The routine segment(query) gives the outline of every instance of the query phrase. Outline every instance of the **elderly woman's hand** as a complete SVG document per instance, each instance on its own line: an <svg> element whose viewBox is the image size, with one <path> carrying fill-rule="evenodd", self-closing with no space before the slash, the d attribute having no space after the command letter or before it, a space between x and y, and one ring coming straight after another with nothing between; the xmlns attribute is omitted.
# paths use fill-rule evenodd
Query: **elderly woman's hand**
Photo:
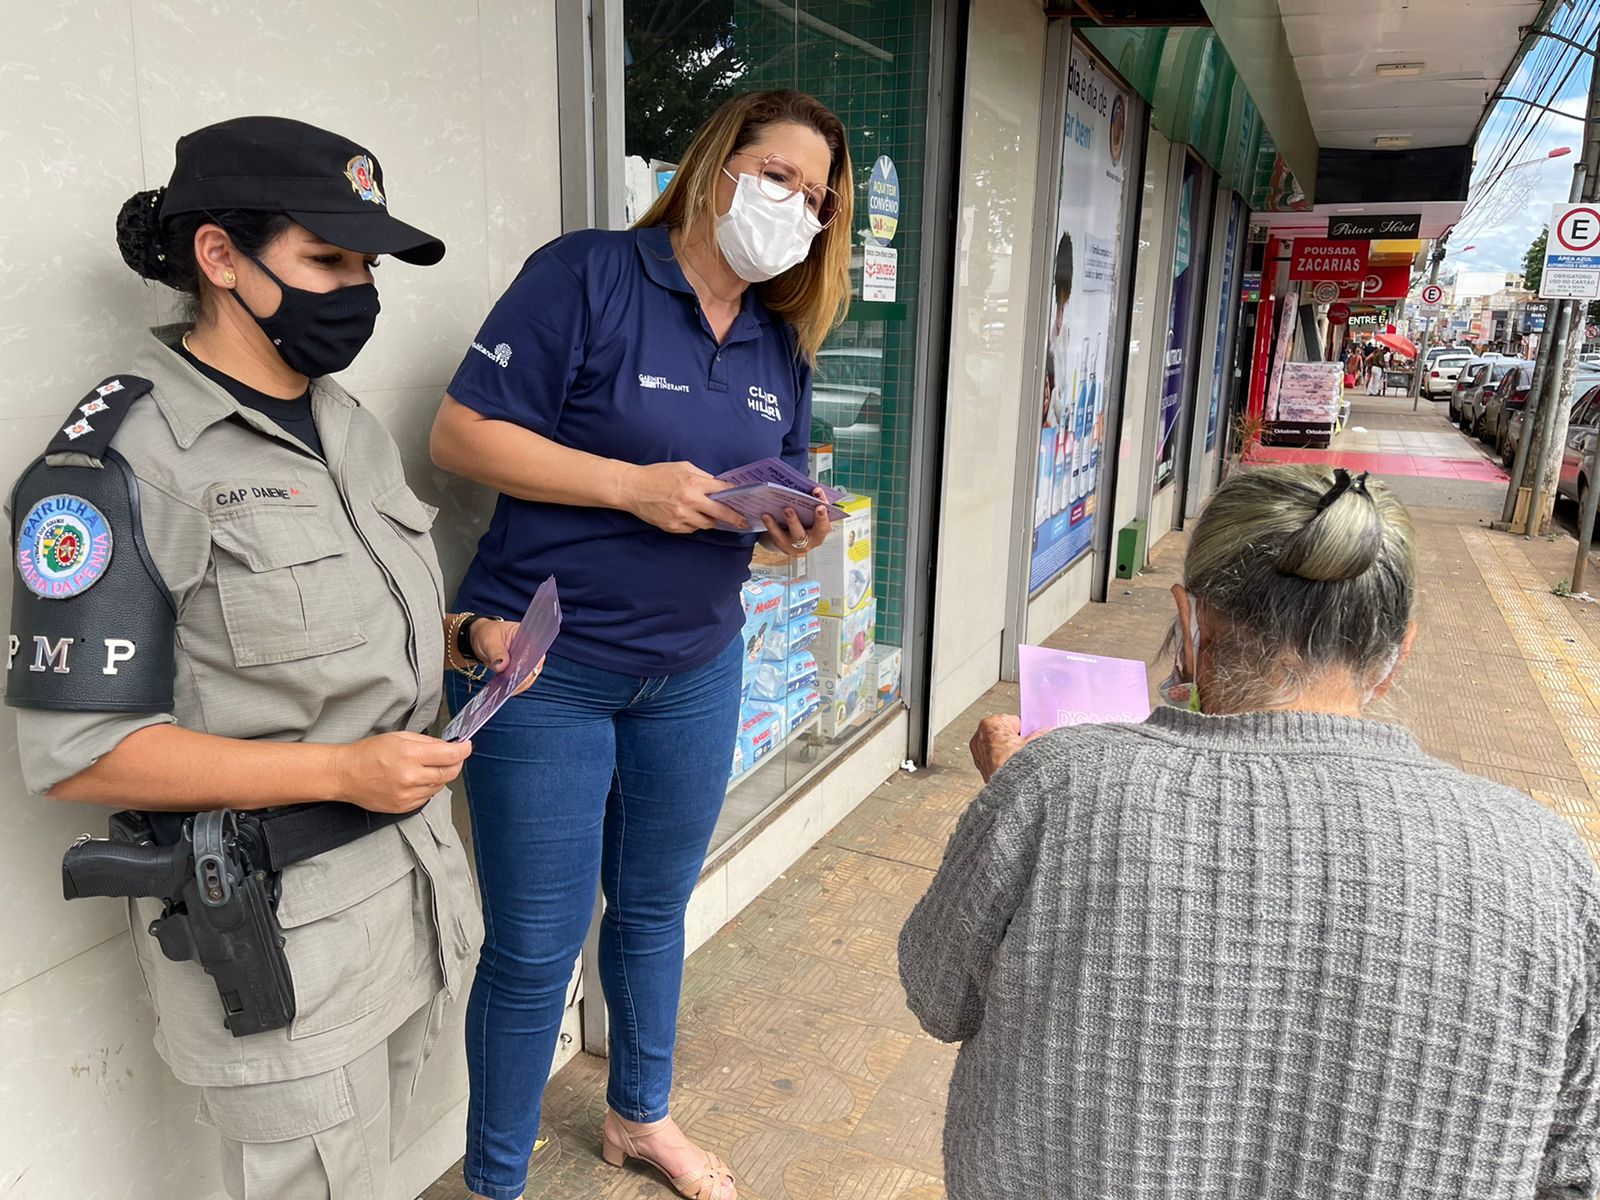
<svg viewBox="0 0 1600 1200"><path fill-rule="evenodd" d="M1022 737L1020 716L1011 714L999 714L983 719L969 744L973 760L985 783L1020 749L1047 731L1041 731L1028 737Z"/></svg>

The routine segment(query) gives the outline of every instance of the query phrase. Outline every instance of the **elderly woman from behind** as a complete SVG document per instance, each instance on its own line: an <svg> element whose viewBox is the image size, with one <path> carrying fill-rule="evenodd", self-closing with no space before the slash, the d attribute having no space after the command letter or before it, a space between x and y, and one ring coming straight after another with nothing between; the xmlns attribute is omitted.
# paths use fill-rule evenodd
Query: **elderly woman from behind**
<svg viewBox="0 0 1600 1200"><path fill-rule="evenodd" d="M1600 877L1571 828L1524 795L1429 758L1405 731L1361 716L1390 686L1414 639L1415 535L1406 510L1379 486L1307 466L1252 470L1224 484L1194 530L1177 599L1175 699L1143 725L1075 726L1023 743L1015 717L989 718L972 744L987 785L962 818L940 871L901 934L901 973L911 1008L932 1036L960 1043L944 1140L949 1195L960 1200L1224 1197L1579 1199L1600 1185Z"/></svg>

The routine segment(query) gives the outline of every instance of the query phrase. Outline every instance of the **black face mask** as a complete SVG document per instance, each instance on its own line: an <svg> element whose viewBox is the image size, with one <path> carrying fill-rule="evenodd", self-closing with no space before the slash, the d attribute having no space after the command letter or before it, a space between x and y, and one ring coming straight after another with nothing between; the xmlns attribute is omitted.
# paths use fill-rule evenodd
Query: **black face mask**
<svg viewBox="0 0 1600 1200"><path fill-rule="evenodd" d="M280 287L282 298L274 315L263 318L253 312L235 289L233 296L270 339L287 366L313 379L342 370L352 363L372 336L381 304L375 284L350 285L327 292L315 292L288 286L260 260L251 255L251 261Z"/></svg>

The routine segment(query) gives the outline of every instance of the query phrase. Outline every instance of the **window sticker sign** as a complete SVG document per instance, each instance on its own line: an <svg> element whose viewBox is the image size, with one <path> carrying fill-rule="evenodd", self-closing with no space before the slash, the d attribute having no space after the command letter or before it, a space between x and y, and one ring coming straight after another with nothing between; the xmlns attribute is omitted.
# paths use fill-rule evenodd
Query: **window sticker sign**
<svg viewBox="0 0 1600 1200"><path fill-rule="evenodd" d="M900 183L895 165L888 156L880 156L874 163L867 185L868 237L877 246L888 246L897 232L901 203Z"/></svg>

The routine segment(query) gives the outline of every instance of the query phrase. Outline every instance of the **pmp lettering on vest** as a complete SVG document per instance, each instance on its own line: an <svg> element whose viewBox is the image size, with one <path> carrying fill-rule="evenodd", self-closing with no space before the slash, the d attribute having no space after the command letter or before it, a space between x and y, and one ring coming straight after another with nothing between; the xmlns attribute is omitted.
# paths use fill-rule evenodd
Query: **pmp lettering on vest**
<svg viewBox="0 0 1600 1200"><path fill-rule="evenodd" d="M7 672L13 668L17 654L20 648L20 637L14 633L9 636Z"/></svg>
<svg viewBox="0 0 1600 1200"><path fill-rule="evenodd" d="M136 644L131 640L116 638L109 638L104 640L107 653L106 666L101 670L102 675L115 676L119 674L118 664L131 661L137 653Z"/></svg>
<svg viewBox="0 0 1600 1200"><path fill-rule="evenodd" d="M33 661L28 671L42 673L48 670L60 674L70 674L69 649L77 641L70 637L63 637L52 643L46 635L34 635L33 640L35 649ZM107 638L102 640L106 651L106 664L101 670L101 675L114 676L120 674L119 665L132 661L137 653L136 642L121 638ZM20 646L20 638L13 633L9 639L7 671L13 668Z"/></svg>
<svg viewBox="0 0 1600 1200"><path fill-rule="evenodd" d="M70 674L68 663L68 650L75 640L70 637L62 637L52 644L45 635L35 635L33 639L35 646L34 660L28 669L32 672L44 673L47 669L59 674Z"/></svg>
<svg viewBox="0 0 1600 1200"><path fill-rule="evenodd" d="M747 403L750 410L770 421L778 422L783 419L779 398L774 394L767 392L758 385L753 385L749 388Z"/></svg>

